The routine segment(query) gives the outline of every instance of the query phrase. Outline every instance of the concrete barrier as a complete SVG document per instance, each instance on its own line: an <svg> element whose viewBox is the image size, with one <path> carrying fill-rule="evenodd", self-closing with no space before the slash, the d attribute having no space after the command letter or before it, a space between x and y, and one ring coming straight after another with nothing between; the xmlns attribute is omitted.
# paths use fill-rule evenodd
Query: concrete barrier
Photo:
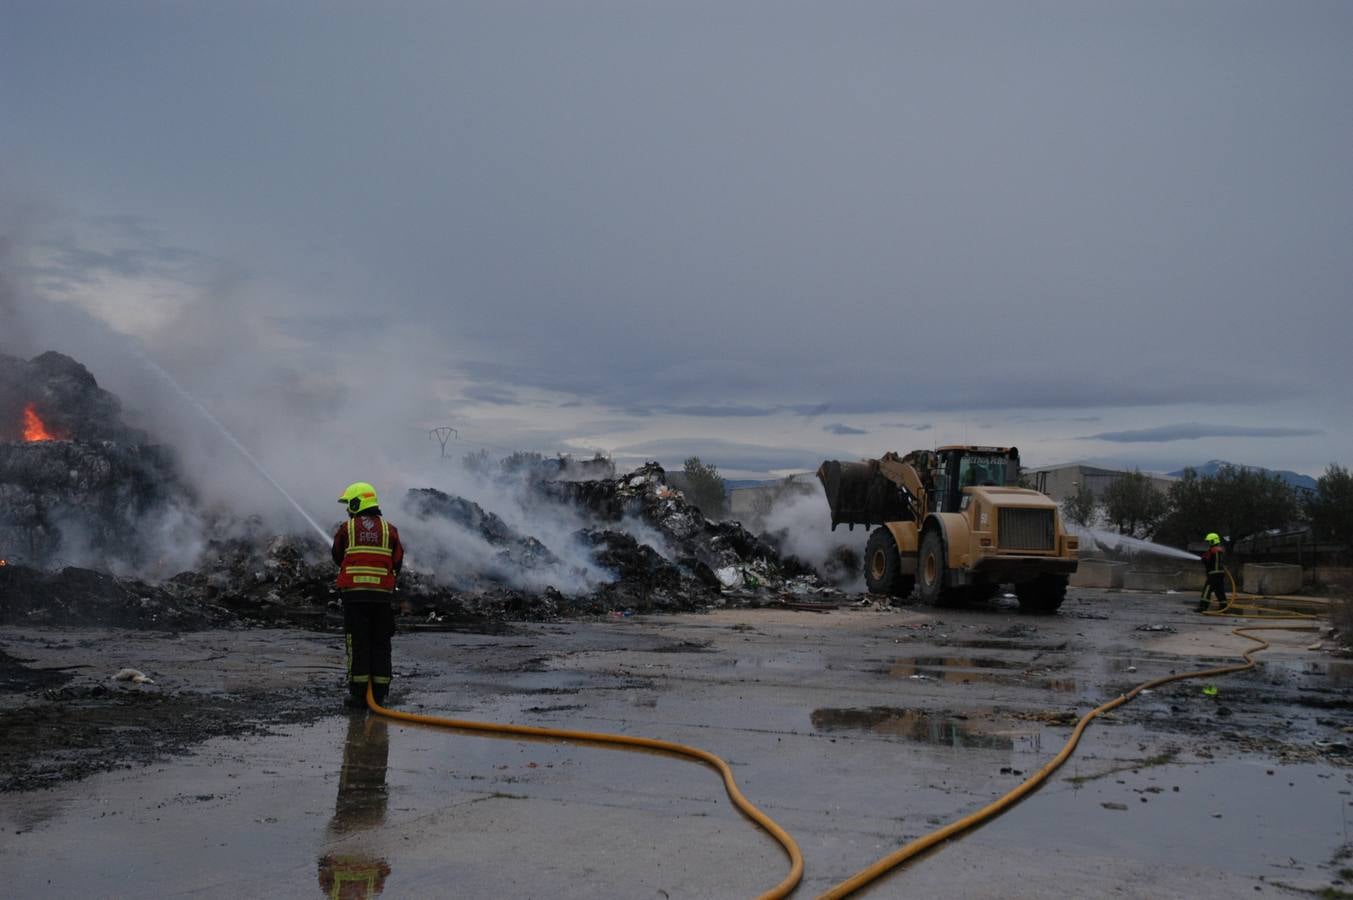
<svg viewBox="0 0 1353 900"><path fill-rule="evenodd" d="M1092 588L1108 588L1119 589L1123 587L1123 577L1128 564L1102 559L1081 559L1076 572L1071 575L1069 582L1072 586Z"/></svg>
<svg viewBox="0 0 1353 900"><path fill-rule="evenodd" d="M1302 569L1299 565L1247 563L1242 566L1241 585L1246 592L1257 594L1288 594L1300 591L1303 579Z"/></svg>
<svg viewBox="0 0 1353 900"><path fill-rule="evenodd" d="M1176 570L1167 572L1155 571L1137 571L1129 570L1123 574L1123 589L1160 592L1171 590L1178 590L1185 576L1183 571Z"/></svg>
<svg viewBox="0 0 1353 900"><path fill-rule="evenodd" d="M1200 565L1185 568L1179 575L1179 581L1176 586L1176 590L1188 590L1201 592L1206 580L1206 574Z"/></svg>

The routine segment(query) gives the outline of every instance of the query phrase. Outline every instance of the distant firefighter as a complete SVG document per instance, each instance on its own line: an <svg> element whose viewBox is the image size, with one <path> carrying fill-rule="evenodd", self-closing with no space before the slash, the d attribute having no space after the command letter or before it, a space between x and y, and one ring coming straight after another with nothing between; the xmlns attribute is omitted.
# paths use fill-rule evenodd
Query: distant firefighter
<svg viewBox="0 0 1353 900"><path fill-rule="evenodd" d="M404 553L397 529L383 518L374 487L370 483L356 482L347 487L338 501L346 506L349 518L335 533L331 556L339 568L336 585L342 596L349 690L348 707L364 709L368 681L377 703L384 703L392 677L391 638L394 632L393 596Z"/></svg>
<svg viewBox="0 0 1353 900"><path fill-rule="evenodd" d="M1206 575L1206 580L1200 599L1198 612L1206 612L1209 608L1210 598L1215 595L1219 604L1218 609L1225 609L1228 604L1225 581L1226 575L1223 560L1223 551L1220 537L1215 531L1206 535L1205 539L1209 546L1202 559Z"/></svg>

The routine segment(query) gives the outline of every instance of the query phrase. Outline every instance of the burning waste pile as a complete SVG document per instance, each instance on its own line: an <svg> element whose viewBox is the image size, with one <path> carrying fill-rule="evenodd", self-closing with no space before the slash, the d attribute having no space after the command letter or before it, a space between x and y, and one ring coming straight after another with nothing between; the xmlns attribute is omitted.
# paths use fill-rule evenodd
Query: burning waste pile
<svg viewBox="0 0 1353 900"><path fill-rule="evenodd" d="M50 351L27 362L0 354L0 555L7 567L96 562L118 574L156 574L157 561L149 554L163 543L161 531L192 519L196 501L191 490L179 480L171 450L148 443L148 435L121 424L118 398L99 388L93 376L78 361Z"/></svg>
<svg viewBox="0 0 1353 900"><path fill-rule="evenodd" d="M122 424L120 405L79 362L51 351L29 361L0 357L0 621L166 628L265 622L321 623L339 618L328 548L311 537L275 534L260 520L204 508L178 471L173 452ZM397 596L407 625L704 608L719 605L772 603L789 594L824 591L812 569L778 552L737 523L711 522L672 488L656 462L615 478L610 464L504 467L492 477L481 472L482 503L432 487L414 488L386 509L402 530L408 553ZM172 559L153 548L176 548Z"/></svg>

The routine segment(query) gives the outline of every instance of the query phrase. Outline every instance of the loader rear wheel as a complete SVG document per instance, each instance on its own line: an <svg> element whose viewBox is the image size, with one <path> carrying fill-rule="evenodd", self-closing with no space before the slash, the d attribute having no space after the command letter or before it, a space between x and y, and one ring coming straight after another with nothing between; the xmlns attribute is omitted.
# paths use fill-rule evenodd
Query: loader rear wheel
<svg viewBox="0 0 1353 900"><path fill-rule="evenodd" d="M930 605L945 605L953 600L950 592L946 590L947 574L943 541L939 532L933 530L926 533L921 543L918 561L917 581L921 600Z"/></svg>
<svg viewBox="0 0 1353 900"><path fill-rule="evenodd" d="M905 597L911 594L915 581L914 576L902 575L900 555L895 538L886 527L879 527L872 533L867 544L864 563L866 585L870 592Z"/></svg>
<svg viewBox="0 0 1353 900"><path fill-rule="evenodd" d="M1039 614L1052 614L1063 604L1068 584L1068 576L1044 574L1037 577L1033 580L1016 584L1016 594L1021 612Z"/></svg>

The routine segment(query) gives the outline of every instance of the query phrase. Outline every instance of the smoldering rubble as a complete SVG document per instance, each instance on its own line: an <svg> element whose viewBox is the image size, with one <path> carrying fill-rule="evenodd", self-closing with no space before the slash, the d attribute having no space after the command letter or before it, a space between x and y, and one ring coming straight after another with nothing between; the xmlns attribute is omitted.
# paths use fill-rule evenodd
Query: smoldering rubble
<svg viewBox="0 0 1353 900"><path fill-rule="evenodd" d="M331 625L340 617L328 548L311 535L275 534L261 521L203 508L179 472L173 451L120 422L121 406L80 363L61 354L47 353L29 361L0 356L0 488L0 623L104 625L164 629L279 623ZM386 511L397 512L409 554L397 598L405 627L441 627L486 621L701 609L730 604L755 605L832 592L814 571L734 522L712 522L671 486L657 462L617 476L607 464L509 467L479 477L500 480L485 496L511 497L517 525L480 503L431 486L411 489ZM186 546L195 560L189 569L168 571ZM539 534L531 533L533 521L552 523Z"/></svg>

